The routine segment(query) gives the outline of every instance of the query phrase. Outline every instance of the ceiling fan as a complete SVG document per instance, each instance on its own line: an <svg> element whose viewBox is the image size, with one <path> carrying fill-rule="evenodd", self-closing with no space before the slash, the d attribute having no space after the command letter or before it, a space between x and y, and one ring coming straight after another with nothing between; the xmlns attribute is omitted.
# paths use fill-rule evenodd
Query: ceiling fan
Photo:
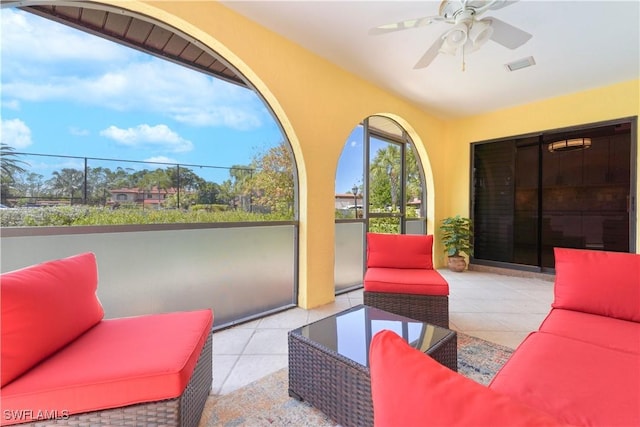
<svg viewBox="0 0 640 427"><path fill-rule="evenodd" d="M532 35L520 29L493 17L478 18L487 11L501 9L518 1L496 0L483 1L479 0L442 0L438 15L407 20L395 23L382 25L371 29L368 34L374 35L381 34L425 26L437 22L443 22L454 25L436 40L415 65L414 69L424 68L430 65L439 53L445 53L455 55L460 51L463 55L463 70L464 68L464 55L475 51L489 40L493 41L510 49L516 49L528 41Z"/></svg>

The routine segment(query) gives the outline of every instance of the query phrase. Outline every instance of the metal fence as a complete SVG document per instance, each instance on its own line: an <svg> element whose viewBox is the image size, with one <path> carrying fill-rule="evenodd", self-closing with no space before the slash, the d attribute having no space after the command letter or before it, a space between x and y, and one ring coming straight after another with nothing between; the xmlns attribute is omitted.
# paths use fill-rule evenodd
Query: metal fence
<svg viewBox="0 0 640 427"><path fill-rule="evenodd" d="M232 167L106 158L15 152L11 153L21 162L10 176L3 176L1 192L2 203L10 207L25 206L33 207L37 206L70 205L117 206L126 203L143 206L184 208L197 203L227 205L232 208L253 209L251 201L253 190L241 185L250 181L257 169L249 167Z"/></svg>

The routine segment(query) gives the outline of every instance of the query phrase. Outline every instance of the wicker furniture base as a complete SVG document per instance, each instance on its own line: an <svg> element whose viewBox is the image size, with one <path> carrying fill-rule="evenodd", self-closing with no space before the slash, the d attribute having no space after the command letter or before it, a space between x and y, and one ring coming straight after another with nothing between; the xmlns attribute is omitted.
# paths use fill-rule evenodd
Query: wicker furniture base
<svg viewBox="0 0 640 427"><path fill-rule="evenodd" d="M444 295L426 295L374 292L365 291L363 293L365 305L378 308L389 312L442 327L449 328L449 307L448 296Z"/></svg>
<svg viewBox="0 0 640 427"><path fill-rule="evenodd" d="M211 389L212 381L212 336L210 333L204 345L188 384L182 395L177 398L104 410L33 422L18 425L21 427L26 426L43 427L52 425L59 426L73 426L83 427L106 426L170 426L197 427L200 421L205 403Z"/></svg>
<svg viewBox="0 0 640 427"><path fill-rule="evenodd" d="M288 338L289 354L289 396L306 401L326 414L343 427L362 426L373 427L373 409L369 368L348 358L325 346L297 332L301 328L289 332ZM446 337L425 352L444 365L457 371L457 334L453 331L449 331Z"/></svg>

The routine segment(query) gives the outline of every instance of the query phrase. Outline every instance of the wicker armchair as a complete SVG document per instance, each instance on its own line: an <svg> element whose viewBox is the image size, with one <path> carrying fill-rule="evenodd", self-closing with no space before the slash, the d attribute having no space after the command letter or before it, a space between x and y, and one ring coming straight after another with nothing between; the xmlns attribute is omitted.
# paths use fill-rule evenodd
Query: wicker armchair
<svg viewBox="0 0 640 427"><path fill-rule="evenodd" d="M417 320L447 328L449 324L449 305L448 301L449 289L448 283L432 266L433 235L403 235L372 233L367 233L367 270L364 277L364 304Z"/></svg>

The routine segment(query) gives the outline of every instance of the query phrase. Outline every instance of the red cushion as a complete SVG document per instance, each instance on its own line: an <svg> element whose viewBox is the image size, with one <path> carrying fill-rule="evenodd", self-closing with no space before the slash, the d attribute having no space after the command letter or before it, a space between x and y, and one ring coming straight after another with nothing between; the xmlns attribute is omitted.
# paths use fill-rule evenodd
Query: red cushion
<svg viewBox="0 0 640 427"><path fill-rule="evenodd" d="M414 235L367 233L367 267L408 268L416 268L433 269L432 253L433 241L433 235Z"/></svg>
<svg viewBox="0 0 640 427"><path fill-rule="evenodd" d="M611 349L582 341L543 332L536 332L527 337L490 384L491 389L511 396L515 399L544 411L567 423L578 425L601 426L640 426L640 355Z"/></svg>
<svg viewBox="0 0 640 427"><path fill-rule="evenodd" d="M1 339L1 387L6 385L42 360L68 344L97 323L103 318L104 311L96 295L98 277L95 257L91 252L64 259L43 263L3 274L0 279L1 307L0 323Z"/></svg>
<svg viewBox="0 0 640 427"><path fill-rule="evenodd" d="M554 308L562 308L640 322L640 255L636 254L576 249L555 248L555 268L556 272Z"/></svg>
<svg viewBox="0 0 640 427"><path fill-rule="evenodd" d="M604 347L640 354L640 323L587 313L561 309L552 309L540 327L539 331L550 333L588 342Z"/></svg>
<svg viewBox="0 0 640 427"><path fill-rule="evenodd" d="M382 331L375 335L371 342L370 359L371 386L374 414L374 423L375 427L448 426L552 426L561 425L556 420L545 414L493 391L443 366L427 355L409 346L402 338L390 331Z"/></svg>
<svg viewBox="0 0 640 427"><path fill-rule="evenodd" d="M83 335L70 345L2 389L2 411L45 409L72 414L94 411L140 403L175 398L182 394L192 373L204 343L211 332L213 317L210 309L188 312L183 312L104 320Z"/></svg>
<svg viewBox="0 0 640 427"><path fill-rule="evenodd" d="M364 289L367 291L425 295L449 295L449 287L447 282L437 270L417 269L368 268L364 277Z"/></svg>

